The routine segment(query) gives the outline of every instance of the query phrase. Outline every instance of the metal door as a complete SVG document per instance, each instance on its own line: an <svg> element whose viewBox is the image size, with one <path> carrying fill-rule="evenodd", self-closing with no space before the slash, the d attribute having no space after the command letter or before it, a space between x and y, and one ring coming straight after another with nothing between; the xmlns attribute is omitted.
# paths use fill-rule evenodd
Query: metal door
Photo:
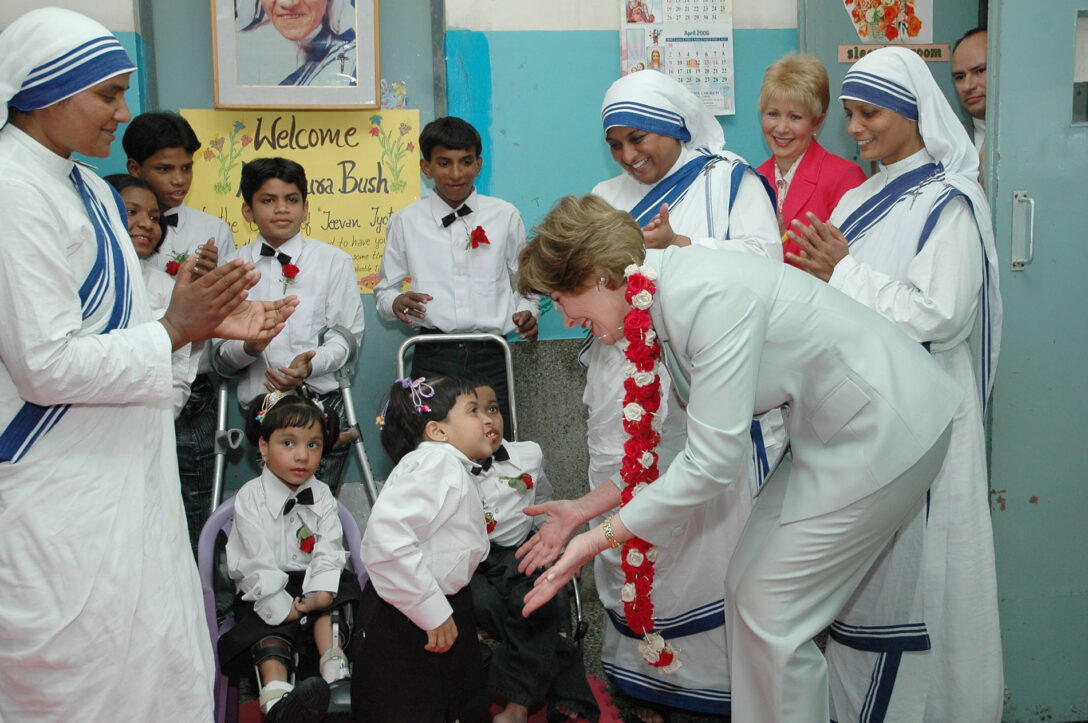
<svg viewBox="0 0 1088 723"><path fill-rule="evenodd" d="M1005 721L1078 721L1088 719L1088 443L1084 409L1088 400L1088 298L1084 254L1088 225L1088 124L1074 121L1074 68L1078 13L1088 17L1088 0L1001 0L990 5L988 78L986 179L995 218L1005 314L1003 343L992 406L991 496L997 556L1007 694Z"/></svg>

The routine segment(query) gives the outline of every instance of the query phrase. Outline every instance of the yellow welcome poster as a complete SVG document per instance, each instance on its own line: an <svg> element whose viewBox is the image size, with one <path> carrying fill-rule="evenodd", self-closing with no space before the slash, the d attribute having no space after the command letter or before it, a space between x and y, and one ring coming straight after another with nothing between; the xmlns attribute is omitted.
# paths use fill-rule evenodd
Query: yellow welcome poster
<svg viewBox="0 0 1088 723"><path fill-rule="evenodd" d="M353 256L360 292L372 294L385 244L386 225L391 214L420 198L419 153L418 149L419 115L417 110L306 112L282 110L222 110L182 110L203 144L194 157L194 180L186 203L228 222L239 247L255 240L259 231L242 217L239 184L242 165L255 157L281 156L300 163L307 173L309 214L301 233L341 248Z"/></svg>

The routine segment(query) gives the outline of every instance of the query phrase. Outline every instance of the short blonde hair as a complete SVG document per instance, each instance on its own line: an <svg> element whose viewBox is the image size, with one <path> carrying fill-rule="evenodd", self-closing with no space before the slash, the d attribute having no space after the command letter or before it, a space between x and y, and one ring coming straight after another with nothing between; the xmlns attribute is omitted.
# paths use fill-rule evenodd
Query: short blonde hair
<svg viewBox="0 0 1088 723"><path fill-rule="evenodd" d="M783 100L795 102L805 107L809 112L811 120L818 121L826 112L830 101L828 73L825 67L815 56L804 54L790 54L767 67L762 84L758 104L758 111L762 114L773 100Z"/></svg>
<svg viewBox="0 0 1088 723"><path fill-rule="evenodd" d="M624 269L632 263L641 264L645 257L645 248L641 229L628 213L615 209L600 197L591 194L581 197L570 195L562 197L539 225L534 228L530 242L519 256L518 289L522 295L533 293L573 292L602 278L610 288L618 288L624 281Z"/></svg>

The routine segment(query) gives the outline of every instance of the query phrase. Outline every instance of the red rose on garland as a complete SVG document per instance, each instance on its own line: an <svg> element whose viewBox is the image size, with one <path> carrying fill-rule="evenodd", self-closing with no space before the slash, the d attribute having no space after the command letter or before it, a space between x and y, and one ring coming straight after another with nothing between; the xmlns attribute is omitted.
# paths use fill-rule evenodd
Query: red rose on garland
<svg viewBox="0 0 1088 723"><path fill-rule="evenodd" d="M650 314L644 311L634 310L626 315L624 321L624 330L625 338L631 342L641 342L645 339L646 333L650 328L651 324L651 319Z"/></svg>
<svg viewBox="0 0 1088 723"><path fill-rule="evenodd" d="M630 277L625 294L625 300L630 304L633 297L642 291L648 291L652 294L657 290L653 282L644 276L640 275Z"/></svg>

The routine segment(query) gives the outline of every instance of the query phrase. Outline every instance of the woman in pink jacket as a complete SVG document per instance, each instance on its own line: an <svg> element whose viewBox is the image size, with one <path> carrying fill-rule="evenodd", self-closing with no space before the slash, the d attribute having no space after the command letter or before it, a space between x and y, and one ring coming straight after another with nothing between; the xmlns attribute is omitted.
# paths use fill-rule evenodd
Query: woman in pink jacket
<svg viewBox="0 0 1088 723"><path fill-rule="evenodd" d="M773 155L757 169L776 190L780 230L784 231L796 217L807 221L805 214L811 212L825 222L844 193L866 181L866 175L857 164L827 151L814 139L824 120L829 102L829 78L823 64L813 56L793 54L782 58L767 68L762 85L759 100L763 136ZM790 255L801 255L800 247L783 236L784 261L797 266Z"/></svg>

